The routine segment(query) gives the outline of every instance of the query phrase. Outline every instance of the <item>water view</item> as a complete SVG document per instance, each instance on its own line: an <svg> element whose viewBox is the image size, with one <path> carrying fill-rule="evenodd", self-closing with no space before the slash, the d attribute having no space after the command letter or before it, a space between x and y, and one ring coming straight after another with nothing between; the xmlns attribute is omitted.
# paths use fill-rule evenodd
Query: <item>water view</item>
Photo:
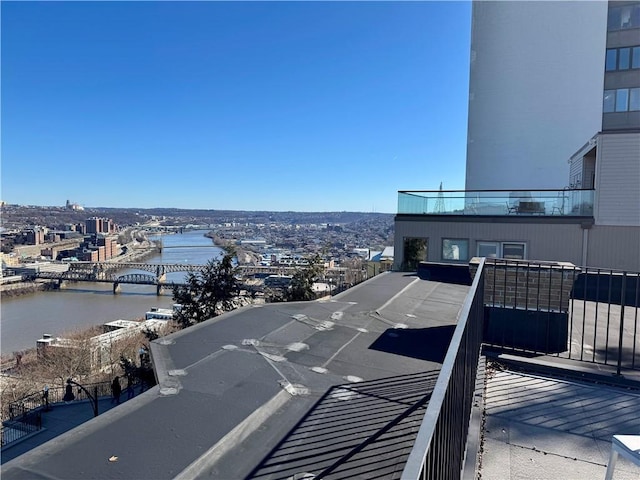
<svg viewBox="0 0 640 480"><path fill-rule="evenodd" d="M0 317L1 353L5 354L34 347L36 340L46 333L58 336L70 331L119 319L132 319L142 317L144 313L153 307L169 308L172 303L171 291L167 291L162 295L157 297L155 286L139 285L122 285L120 294L112 294L112 284L81 282L69 284L68 288L56 291L46 291L15 297L4 297L0 303L1 313ZM186 264L199 265L219 256L223 250L214 246L211 239L203 236L208 231L202 230L162 236L163 248L162 253L145 259L144 263ZM181 273L172 273L167 275L167 281L181 281L185 275ZM123 275L134 270L122 270Z"/></svg>

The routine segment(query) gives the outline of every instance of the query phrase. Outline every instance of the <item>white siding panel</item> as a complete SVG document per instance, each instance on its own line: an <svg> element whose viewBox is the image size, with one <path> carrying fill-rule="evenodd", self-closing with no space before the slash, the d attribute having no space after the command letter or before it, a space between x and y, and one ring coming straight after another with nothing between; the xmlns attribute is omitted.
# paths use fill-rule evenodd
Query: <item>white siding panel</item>
<svg viewBox="0 0 640 480"><path fill-rule="evenodd" d="M583 157L578 157L571 162L570 166L569 179L569 183L572 183L577 177L581 178L583 169Z"/></svg>
<svg viewBox="0 0 640 480"><path fill-rule="evenodd" d="M598 154L598 174L596 180L596 196L597 200L596 215L596 225L640 226L640 133L632 133L630 134L608 134L602 135Z"/></svg>

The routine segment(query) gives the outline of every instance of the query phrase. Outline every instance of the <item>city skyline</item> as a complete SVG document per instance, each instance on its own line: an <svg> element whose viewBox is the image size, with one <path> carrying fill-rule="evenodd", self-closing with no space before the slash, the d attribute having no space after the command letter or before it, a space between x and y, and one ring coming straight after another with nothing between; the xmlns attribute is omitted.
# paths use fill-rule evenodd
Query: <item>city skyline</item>
<svg viewBox="0 0 640 480"><path fill-rule="evenodd" d="M158 207L231 210L396 212L397 190L424 189L460 189L464 187L469 67L470 2L2 2L2 200L11 204L60 205L67 199L87 207L153 208Z"/></svg>

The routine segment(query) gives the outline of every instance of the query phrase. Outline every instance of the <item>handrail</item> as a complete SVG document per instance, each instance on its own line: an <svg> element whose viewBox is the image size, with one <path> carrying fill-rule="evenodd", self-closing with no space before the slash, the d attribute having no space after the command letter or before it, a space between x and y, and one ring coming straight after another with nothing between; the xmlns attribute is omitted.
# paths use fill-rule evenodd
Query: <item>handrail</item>
<svg viewBox="0 0 640 480"><path fill-rule="evenodd" d="M464 459L464 452L468 430L482 336L484 285L484 258L482 258L470 289L464 303L444 361L411 452L407 460L401 477L403 480L459 478Z"/></svg>
<svg viewBox="0 0 640 480"><path fill-rule="evenodd" d="M28 412L34 410L40 409L44 406L43 391L38 391L27 395L17 400L8 403L6 412L3 407L2 420L12 420L22 415L24 411ZM49 387L49 405L64 402L63 398L65 391L65 387ZM110 385L111 387L111 381L105 381L85 385L84 387L94 390L97 388L99 393L98 396L107 396L111 394ZM85 400L90 398L88 396L79 394L83 391L78 389L75 401Z"/></svg>

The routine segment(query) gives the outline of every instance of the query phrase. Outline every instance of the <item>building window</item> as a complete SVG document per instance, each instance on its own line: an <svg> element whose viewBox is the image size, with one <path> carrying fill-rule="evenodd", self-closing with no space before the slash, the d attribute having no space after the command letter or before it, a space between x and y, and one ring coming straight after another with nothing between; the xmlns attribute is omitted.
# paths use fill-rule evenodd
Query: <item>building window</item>
<svg viewBox="0 0 640 480"><path fill-rule="evenodd" d="M608 30L619 30L640 27L640 4L635 4L609 8L608 17Z"/></svg>
<svg viewBox="0 0 640 480"><path fill-rule="evenodd" d="M606 58L605 67L606 71L613 71L617 69L617 50L615 49L608 49L606 52Z"/></svg>
<svg viewBox="0 0 640 480"><path fill-rule="evenodd" d="M502 258L511 259L525 259L525 244L520 242L516 243L511 243L504 242L502 245Z"/></svg>
<svg viewBox="0 0 640 480"><path fill-rule="evenodd" d="M442 239L442 260L467 261L469 258L469 243L468 239Z"/></svg>
<svg viewBox="0 0 640 480"><path fill-rule="evenodd" d="M477 256L482 257L495 258L499 256L499 243L495 242L477 242Z"/></svg>
<svg viewBox="0 0 640 480"><path fill-rule="evenodd" d="M526 244L522 242L483 242L477 242L477 256L481 257L513 259L526 259Z"/></svg>
<svg viewBox="0 0 640 480"><path fill-rule="evenodd" d="M640 46L637 46L632 48L632 53L631 58L632 56L631 64L631 68L640 68Z"/></svg>
<svg viewBox="0 0 640 480"><path fill-rule="evenodd" d="M632 69L636 69L640 68L640 46L635 46L633 47L627 47L616 49L607 49L605 63L605 71L615 71Z"/></svg>
<svg viewBox="0 0 640 480"><path fill-rule="evenodd" d="M605 90L603 98L603 113L634 111L640 110L640 108L638 104L639 87L635 87L630 89L626 88L614 90Z"/></svg>
<svg viewBox="0 0 640 480"><path fill-rule="evenodd" d="M615 112L623 112L628 111L628 96L629 92L628 89L616 89L616 95Z"/></svg>
<svg viewBox="0 0 640 480"><path fill-rule="evenodd" d="M629 48L621 48L618 52L618 69L621 70L626 70L630 68L630 57L631 49Z"/></svg>
<svg viewBox="0 0 640 480"><path fill-rule="evenodd" d="M640 111L640 87L638 88L633 88L629 89L629 111Z"/></svg>
<svg viewBox="0 0 640 480"><path fill-rule="evenodd" d="M603 111L605 113L610 113L615 111L615 90L604 90Z"/></svg>

